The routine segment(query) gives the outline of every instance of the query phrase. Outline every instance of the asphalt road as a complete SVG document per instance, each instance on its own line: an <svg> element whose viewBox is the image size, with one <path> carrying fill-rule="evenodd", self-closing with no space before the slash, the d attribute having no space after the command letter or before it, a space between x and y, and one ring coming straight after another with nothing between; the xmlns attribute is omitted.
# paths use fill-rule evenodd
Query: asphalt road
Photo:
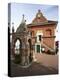
<svg viewBox="0 0 60 80"><path fill-rule="evenodd" d="M58 70L54 69L56 68L48 67L44 66L40 63L33 62L28 68L23 68L19 66L21 65L17 65L12 62L11 65L11 77L15 77L20 76L18 77L23 76L33 76L37 75L35 76L40 75L47 75L54 74L58 74Z"/></svg>

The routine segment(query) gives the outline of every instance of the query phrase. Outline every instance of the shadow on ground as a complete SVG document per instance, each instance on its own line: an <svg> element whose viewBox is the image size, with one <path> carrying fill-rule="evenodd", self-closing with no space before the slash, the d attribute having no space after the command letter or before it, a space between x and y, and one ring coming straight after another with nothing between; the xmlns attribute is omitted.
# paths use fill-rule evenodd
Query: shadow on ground
<svg viewBox="0 0 60 80"><path fill-rule="evenodd" d="M43 66L43 65L39 63L33 62L32 65L31 65L27 68L21 68L20 65L17 65L12 62L11 65L11 77L24 76L30 76L41 75L45 75L54 74L58 74L58 70L55 69L55 68Z"/></svg>

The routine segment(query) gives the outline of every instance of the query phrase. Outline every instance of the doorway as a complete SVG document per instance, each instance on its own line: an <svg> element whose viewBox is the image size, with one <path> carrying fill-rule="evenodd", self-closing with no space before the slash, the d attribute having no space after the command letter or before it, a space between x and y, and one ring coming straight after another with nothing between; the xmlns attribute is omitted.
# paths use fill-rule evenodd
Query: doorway
<svg viewBox="0 0 60 80"><path fill-rule="evenodd" d="M37 45L37 53L40 53L40 45Z"/></svg>

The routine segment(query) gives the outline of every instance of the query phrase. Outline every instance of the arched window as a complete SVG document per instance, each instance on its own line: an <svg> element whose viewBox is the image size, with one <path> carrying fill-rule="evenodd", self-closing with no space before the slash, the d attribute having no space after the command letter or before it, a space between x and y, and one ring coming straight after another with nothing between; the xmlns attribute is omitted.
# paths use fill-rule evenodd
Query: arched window
<svg viewBox="0 0 60 80"><path fill-rule="evenodd" d="M15 54L20 54L20 42L17 38L17 41L15 43Z"/></svg>

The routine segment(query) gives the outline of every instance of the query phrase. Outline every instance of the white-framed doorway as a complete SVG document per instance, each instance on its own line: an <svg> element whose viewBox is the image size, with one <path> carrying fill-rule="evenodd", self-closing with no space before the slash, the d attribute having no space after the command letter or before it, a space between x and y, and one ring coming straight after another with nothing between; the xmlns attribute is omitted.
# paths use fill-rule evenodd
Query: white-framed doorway
<svg viewBox="0 0 60 80"><path fill-rule="evenodd" d="M35 46L35 53L41 53L41 44L40 43L36 43Z"/></svg>
<svg viewBox="0 0 60 80"><path fill-rule="evenodd" d="M41 47L42 49L41 42L43 41L42 36L43 36L43 32L38 30L36 34L37 41L36 39L37 42L35 44L35 53L41 53Z"/></svg>

